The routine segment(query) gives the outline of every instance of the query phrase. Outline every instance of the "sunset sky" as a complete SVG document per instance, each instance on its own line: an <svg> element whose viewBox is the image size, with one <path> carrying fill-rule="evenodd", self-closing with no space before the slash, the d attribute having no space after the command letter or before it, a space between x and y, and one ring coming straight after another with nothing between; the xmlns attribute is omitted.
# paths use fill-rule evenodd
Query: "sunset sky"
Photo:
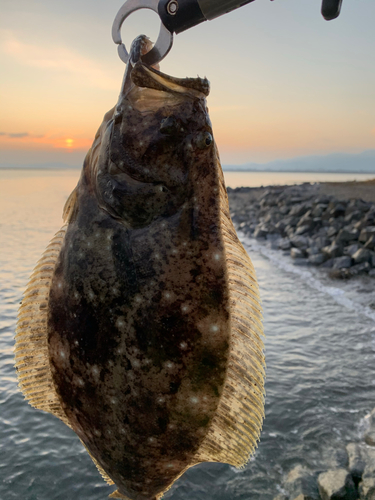
<svg viewBox="0 0 375 500"><path fill-rule="evenodd" d="M320 0L257 0L238 10L176 36L173 49L161 65L161 70L175 76L207 76L211 83L211 93L208 99L210 114L223 163L238 164L337 152L355 153L375 148L375 0L343 0L342 13L338 19L328 22L320 16ZM116 103L124 70L111 37L112 22L123 2L119 0L1 0L0 39L0 164L30 164L61 163L80 166L106 111ZM123 26L123 38L128 46L134 37L143 32L155 41L159 28L157 15L149 11L143 11L130 17Z"/></svg>

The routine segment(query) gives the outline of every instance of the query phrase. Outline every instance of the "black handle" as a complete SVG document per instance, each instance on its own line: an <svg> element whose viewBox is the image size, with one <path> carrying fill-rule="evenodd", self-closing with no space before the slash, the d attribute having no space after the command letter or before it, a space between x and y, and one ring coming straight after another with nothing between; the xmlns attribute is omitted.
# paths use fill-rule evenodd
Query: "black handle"
<svg viewBox="0 0 375 500"><path fill-rule="evenodd" d="M322 5L321 12L323 16L326 20L332 20L338 17L339 16L342 2L342 0L323 0Z"/></svg>

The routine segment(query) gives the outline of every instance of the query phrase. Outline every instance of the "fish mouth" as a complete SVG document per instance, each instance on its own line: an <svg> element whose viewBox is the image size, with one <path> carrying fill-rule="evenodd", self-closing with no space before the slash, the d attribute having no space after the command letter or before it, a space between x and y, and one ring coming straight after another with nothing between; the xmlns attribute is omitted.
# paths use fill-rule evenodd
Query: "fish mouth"
<svg viewBox="0 0 375 500"><path fill-rule="evenodd" d="M202 98L208 96L210 91L210 85L207 78L176 78L161 72L158 67L150 66L146 64L142 61L142 56L152 48L152 44L148 38L144 35L140 35L132 43L129 54L129 60L127 65L121 93L123 97L136 87L140 89L150 89L158 91L171 93L176 95L180 94L187 96Z"/></svg>

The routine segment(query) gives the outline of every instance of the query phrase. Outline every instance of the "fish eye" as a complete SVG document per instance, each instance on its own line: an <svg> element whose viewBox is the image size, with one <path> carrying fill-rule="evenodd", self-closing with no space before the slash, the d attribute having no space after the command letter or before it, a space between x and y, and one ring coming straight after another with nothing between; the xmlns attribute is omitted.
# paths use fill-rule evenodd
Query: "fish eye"
<svg viewBox="0 0 375 500"><path fill-rule="evenodd" d="M210 133L206 131L198 135L196 142L198 148L201 149L205 149L211 145L213 141L213 137L212 137L211 133Z"/></svg>

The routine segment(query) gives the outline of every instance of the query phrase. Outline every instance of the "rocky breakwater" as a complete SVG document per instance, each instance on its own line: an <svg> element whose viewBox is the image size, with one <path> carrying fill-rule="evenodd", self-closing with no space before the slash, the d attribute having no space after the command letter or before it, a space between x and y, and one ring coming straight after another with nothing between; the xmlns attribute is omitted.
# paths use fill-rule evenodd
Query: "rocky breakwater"
<svg viewBox="0 0 375 500"><path fill-rule="evenodd" d="M271 240L273 248L277 248L290 255L296 265L312 265L329 270L331 277L345 279L360 274L366 274L375 277L375 203L356 198L341 200L333 196L319 194L319 185L304 184L299 186L259 188L246 188L228 189L232 219L240 231L259 240Z"/></svg>
<svg viewBox="0 0 375 500"><path fill-rule="evenodd" d="M286 477L282 487L283 492L273 499L276 500L375 500L375 408L367 418L369 427L361 442L352 442L347 444L346 448L331 451L328 461L329 467L313 471L301 465L295 466Z"/></svg>

